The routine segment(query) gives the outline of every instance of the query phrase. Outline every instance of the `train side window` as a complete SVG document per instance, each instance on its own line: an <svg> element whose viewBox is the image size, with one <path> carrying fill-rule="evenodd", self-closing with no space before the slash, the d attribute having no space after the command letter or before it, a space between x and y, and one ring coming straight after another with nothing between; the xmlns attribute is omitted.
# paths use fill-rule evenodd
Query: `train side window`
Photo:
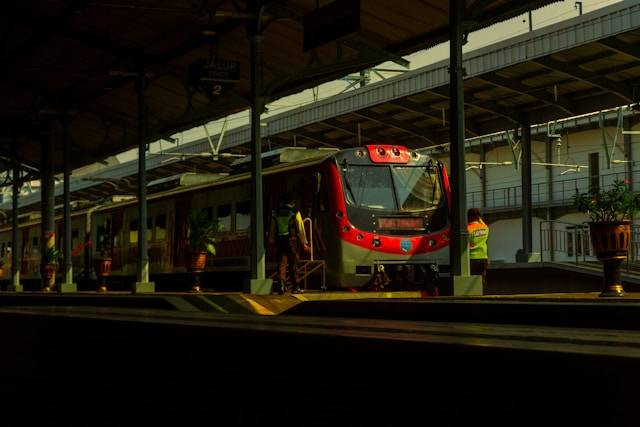
<svg viewBox="0 0 640 427"><path fill-rule="evenodd" d="M162 240L166 239L166 215L163 214L156 217L155 222L155 239L158 240Z"/></svg>
<svg viewBox="0 0 640 427"><path fill-rule="evenodd" d="M235 217L236 231L242 231L246 230L250 228L250 221L251 217L250 215L251 209L249 201L244 201L236 203L236 213Z"/></svg>
<svg viewBox="0 0 640 427"><path fill-rule="evenodd" d="M79 230L77 229L72 229L71 238L72 236L72 248L76 248L79 244Z"/></svg>
<svg viewBox="0 0 640 427"><path fill-rule="evenodd" d="M225 204L217 206L217 219L221 227L221 230L226 232L231 230L231 204Z"/></svg>
<svg viewBox="0 0 640 427"><path fill-rule="evenodd" d="M129 228L129 242L132 243L137 243L138 239L138 223L137 219L134 219L130 221Z"/></svg>

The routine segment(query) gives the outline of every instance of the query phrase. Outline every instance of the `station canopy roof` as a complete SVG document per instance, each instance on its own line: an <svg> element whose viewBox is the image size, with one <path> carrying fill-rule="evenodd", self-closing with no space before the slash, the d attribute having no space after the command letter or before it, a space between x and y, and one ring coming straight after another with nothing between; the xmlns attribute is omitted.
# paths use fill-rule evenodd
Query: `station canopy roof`
<svg viewBox="0 0 640 427"><path fill-rule="evenodd" d="M102 1L28 0L4 4L2 17L3 29L0 113L0 156L6 158L13 154L25 165L39 167L41 141L49 135L61 135L60 122L68 120L73 147L73 168L78 167L137 146L138 119L135 77L142 69L147 77L148 139L152 140L246 109L250 104L250 24L255 21L257 4L263 5L261 20L264 29L262 45L265 101L269 101L389 60L402 63L402 56L448 40L449 1L421 0L394 2L383 0L343 0L336 2L305 0L254 1L246 0L116 0ZM554 2L550 0L467 0L467 30L472 31ZM233 82L205 82L201 77L212 76L202 71L213 63L216 76ZM62 138L54 137L56 145L55 169L62 170ZM356 14L350 16L350 5L355 5Z"/></svg>

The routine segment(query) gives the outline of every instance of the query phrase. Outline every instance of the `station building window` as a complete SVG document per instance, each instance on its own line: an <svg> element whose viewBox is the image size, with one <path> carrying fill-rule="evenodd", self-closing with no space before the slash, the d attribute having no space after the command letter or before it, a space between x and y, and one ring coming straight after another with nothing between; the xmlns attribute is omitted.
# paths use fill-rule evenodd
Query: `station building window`
<svg viewBox="0 0 640 427"><path fill-rule="evenodd" d="M152 240L153 228L153 217L147 217L147 229L146 233L147 241L148 241Z"/></svg>
<svg viewBox="0 0 640 427"><path fill-rule="evenodd" d="M251 213L250 201L243 201L236 204L235 225L236 231L243 231L249 229L250 225Z"/></svg>
<svg viewBox="0 0 640 427"><path fill-rule="evenodd" d="M138 223L137 219L135 219L130 221L129 228L129 242L132 243L137 243L138 241Z"/></svg>
<svg viewBox="0 0 640 427"><path fill-rule="evenodd" d="M220 225L223 232L231 231L231 204L226 204L217 206L217 219Z"/></svg>

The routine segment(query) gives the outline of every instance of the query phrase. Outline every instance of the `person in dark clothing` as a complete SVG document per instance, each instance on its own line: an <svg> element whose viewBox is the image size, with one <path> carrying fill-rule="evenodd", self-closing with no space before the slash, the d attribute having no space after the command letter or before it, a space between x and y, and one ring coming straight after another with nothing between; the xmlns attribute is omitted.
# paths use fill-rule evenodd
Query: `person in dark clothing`
<svg viewBox="0 0 640 427"><path fill-rule="evenodd" d="M301 292L296 265L299 259L299 249L301 245L306 250L308 247L305 230L301 214L295 207L295 204L289 195L285 195L281 200L278 209L272 215L269 230L269 240L271 244L276 246L278 268L279 292L283 294L285 290L287 267L289 271L292 284L292 292L297 293Z"/></svg>

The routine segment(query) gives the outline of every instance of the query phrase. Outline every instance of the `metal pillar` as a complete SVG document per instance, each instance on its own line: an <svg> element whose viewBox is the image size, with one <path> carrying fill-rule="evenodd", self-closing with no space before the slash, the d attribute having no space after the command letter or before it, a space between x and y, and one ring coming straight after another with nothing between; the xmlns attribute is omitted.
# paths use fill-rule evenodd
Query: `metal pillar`
<svg viewBox="0 0 640 427"><path fill-rule="evenodd" d="M18 201L21 183L19 162L14 158L13 161L12 188L12 233L11 262L12 282L8 287L8 291L22 292L23 288L20 282L20 271L21 251L19 239L18 216Z"/></svg>
<svg viewBox="0 0 640 427"><path fill-rule="evenodd" d="M625 134L624 137L625 166L625 173L627 184L630 190L634 191L633 162L633 150L631 138L632 134ZM623 129L626 131L630 131L633 125L633 120L629 117L625 117L623 120ZM636 252L636 247L632 243L629 256L632 261L636 260L638 255ZM634 228L632 225L631 230L631 241L634 242L637 237L634 232ZM633 226L634 223L634 216L632 213L630 219Z"/></svg>
<svg viewBox="0 0 640 427"><path fill-rule="evenodd" d="M547 192L547 202L550 203L554 200L553 189L553 166L546 166ZM549 222L549 236L548 240L550 261L555 261L555 252L554 247L555 241L554 230L554 226L553 222ZM553 145L555 141L555 138L549 138L545 147L545 163L549 164L553 163ZM549 221L553 220L552 215L551 206L547 210L547 215L546 219ZM542 241L540 242L541 248L541 256L542 254Z"/></svg>
<svg viewBox="0 0 640 427"><path fill-rule="evenodd" d="M251 37L251 72L252 94L251 117L251 234L251 256L250 261L251 277L245 286L245 291L258 294L267 294L271 292L272 280L266 279L265 266L265 259L263 213L263 205L261 147L261 139L260 116L264 107L261 91L262 87L262 71L261 67L262 49L261 44L263 37L257 30Z"/></svg>
<svg viewBox="0 0 640 427"><path fill-rule="evenodd" d="M68 124L65 120L63 124L63 132L64 176L63 180L64 190L64 235L63 244L64 272L64 280L59 287L59 292L77 292L77 287L73 280L73 268L71 252L71 241L72 237L70 187L71 164L70 137L68 133Z"/></svg>
<svg viewBox="0 0 640 427"><path fill-rule="evenodd" d="M532 252L532 181L531 170L532 166L531 139L531 130L528 120L524 119L521 124L521 138L522 156L521 169L522 199L522 243L523 241L522 253L517 261L520 262L528 262L530 253Z"/></svg>
<svg viewBox="0 0 640 427"><path fill-rule="evenodd" d="M147 234L147 213L146 148L147 111L145 99L145 89L146 83L144 70L141 70L137 77L136 86L138 98L138 250L137 281L134 285L132 291L134 293L155 292L155 284L149 281L149 264Z"/></svg>
<svg viewBox="0 0 640 427"><path fill-rule="evenodd" d="M43 279L42 286L42 291L51 291L55 285L55 277L50 281L46 280L45 275L50 261L58 261L48 259L48 252L55 250L56 241L54 207L55 209L54 186L54 135L47 131L43 136L41 142L41 215L42 219L41 226L41 274Z"/></svg>
<svg viewBox="0 0 640 427"><path fill-rule="evenodd" d="M464 71L462 61L463 29L463 17L465 6L465 0L454 0L449 2L450 14L450 115L451 119L450 128L450 152L452 200L451 213L450 264L453 280L453 295L482 294L482 284L480 276L470 276L467 223L466 212L466 179L464 129L464 92L463 79Z"/></svg>
<svg viewBox="0 0 640 427"><path fill-rule="evenodd" d="M481 190L481 204L482 208L487 208L487 178L486 169L483 162L486 162L486 149L484 143L480 147L480 161L482 165L479 170L480 174Z"/></svg>

